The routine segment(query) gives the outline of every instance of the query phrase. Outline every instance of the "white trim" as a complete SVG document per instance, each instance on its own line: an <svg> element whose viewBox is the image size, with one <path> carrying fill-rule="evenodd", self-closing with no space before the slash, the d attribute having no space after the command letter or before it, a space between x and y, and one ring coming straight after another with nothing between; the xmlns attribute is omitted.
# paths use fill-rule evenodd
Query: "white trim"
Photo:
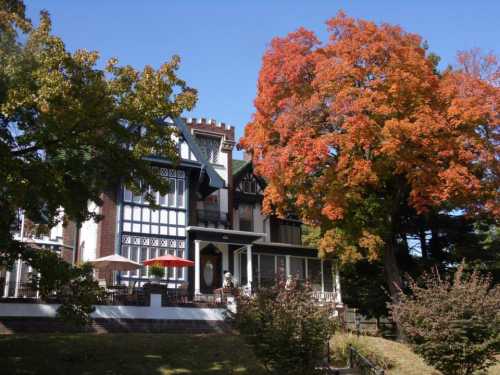
<svg viewBox="0 0 500 375"><path fill-rule="evenodd" d="M221 308L203 308L181 307L162 307L155 304L155 295L151 294L152 306L122 306L100 305L95 306L95 311L91 314L91 318L117 319L143 319L166 320L192 320L215 321L223 321L225 317L225 309ZM59 304L37 304L15 303L0 303L0 316L5 317L40 317L55 318Z"/></svg>
<svg viewBox="0 0 500 375"><path fill-rule="evenodd" d="M227 229L211 228L195 226L188 226L187 228L186 226L186 231L192 231L209 232L225 234L242 235L248 236L251 237L264 237L267 235L264 233L253 232L234 230ZM218 242L216 241L208 241L211 242Z"/></svg>
<svg viewBox="0 0 500 375"><path fill-rule="evenodd" d="M246 245L247 255L247 287L251 290L253 280L253 276L252 257L252 245Z"/></svg>
<svg viewBox="0 0 500 375"><path fill-rule="evenodd" d="M294 248L298 248L308 250L318 250L314 247L312 247L306 246L293 244L283 243L272 242L256 241L255 244L258 245L270 246L281 247ZM248 233L250 232L245 232Z"/></svg>
<svg viewBox="0 0 500 375"><path fill-rule="evenodd" d="M194 282L195 286L194 291L195 295L201 294L200 293L200 244L201 240L196 240L194 241L195 249L195 263Z"/></svg>

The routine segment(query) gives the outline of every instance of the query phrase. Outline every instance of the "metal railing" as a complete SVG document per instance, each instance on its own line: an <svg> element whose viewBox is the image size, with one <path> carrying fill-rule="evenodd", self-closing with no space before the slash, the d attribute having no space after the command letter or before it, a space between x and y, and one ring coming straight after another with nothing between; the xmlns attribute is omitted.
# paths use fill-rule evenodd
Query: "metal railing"
<svg viewBox="0 0 500 375"><path fill-rule="evenodd" d="M379 368L372 363L366 358L362 355L354 348L350 344L349 349L349 358L348 367L353 369L357 369L361 375L384 375L384 370Z"/></svg>

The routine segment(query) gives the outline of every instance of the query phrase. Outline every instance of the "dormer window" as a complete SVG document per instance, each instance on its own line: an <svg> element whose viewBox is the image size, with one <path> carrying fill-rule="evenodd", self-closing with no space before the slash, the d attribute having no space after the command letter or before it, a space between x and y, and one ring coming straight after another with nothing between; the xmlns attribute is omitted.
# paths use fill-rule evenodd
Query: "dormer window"
<svg viewBox="0 0 500 375"><path fill-rule="evenodd" d="M252 175L249 175L245 176L242 182L242 190L244 193L255 194L257 193L257 183L255 179Z"/></svg>
<svg viewBox="0 0 500 375"><path fill-rule="evenodd" d="M220 143L220 138L207 136L197 135L196 139L201 151L206 160L211 163L216 164L218 163Z"/></svg>

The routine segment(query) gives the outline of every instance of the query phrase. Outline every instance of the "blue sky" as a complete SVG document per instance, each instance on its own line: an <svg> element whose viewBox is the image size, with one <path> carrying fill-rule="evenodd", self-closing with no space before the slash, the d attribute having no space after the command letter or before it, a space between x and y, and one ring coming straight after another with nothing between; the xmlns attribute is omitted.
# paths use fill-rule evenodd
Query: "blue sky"
<svg viewBox="0 0 500 375"><path fill-rule="evenodd" d="M441 56L443 66L453 62L457 51L476 47L500 53L500 28L498 20L500 1L494 0L467 1L461 0L378 1L288 0L162 0L89 0L83 1L40 0L26 2L29 16L36 22L40 9L46 9L51 13L54 25L54 33L62 37L70 51L79 48L100 51L103 60L113 56L118 58L121 63L140 68L147 64L157 67L175 53L182 57L180 76L200 92L197 107L185 116L212 118L235 126L237 137L242 135L244 125L248 122L252 113L258 73L265 48L274 36L283 36L301 26L314 30L324 40L325 34L324 21L333 16L341 9L351 16L401 25L405 29L419 34L428 41L431 50Z"/></svg>

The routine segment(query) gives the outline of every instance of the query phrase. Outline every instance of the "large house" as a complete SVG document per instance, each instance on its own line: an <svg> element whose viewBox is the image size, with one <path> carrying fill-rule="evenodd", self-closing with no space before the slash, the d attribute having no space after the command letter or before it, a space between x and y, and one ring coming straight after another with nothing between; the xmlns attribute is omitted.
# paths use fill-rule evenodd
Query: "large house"
<svg viewBox="0 0 500 375"><path fill-rule="evenodd" d="M192 295L209 294L221 287L224 273L230 271L237 286L255 288L273 283L278 277L286 278L290 275L302 280L309 280L315 290L321 293L329 292L335 295L336 302L341 303L338 278L330 261L318 259L317 249L302 245L301 222L293 219L281 219L260 213L265 182L254 174L251 161L232 159L235 140L234 128L209 119L179 119L165 121L165 126L177 126L180 135L178 142L181 159L177 165L161 157L147 158L158 174L170 182L170 191L164 195L154 192L160 208L153 211L142 195L136 195L123 185L103 194L103 206L94 208L105 218L98 223L91 221L85 222L78 229L73 223L61 230L56 228L53 243L60 243L61 252L68 261L82 262L113 254L119 254L138 262L166 254L172 254L195 261L192 268L169 269L164 282L170 281L172 287L184 283ZM133 283L140 286L149 281L148 266L141 269L113 275L114 281L126 285ZM19 280L13 271L9 280Z"/></svg>

